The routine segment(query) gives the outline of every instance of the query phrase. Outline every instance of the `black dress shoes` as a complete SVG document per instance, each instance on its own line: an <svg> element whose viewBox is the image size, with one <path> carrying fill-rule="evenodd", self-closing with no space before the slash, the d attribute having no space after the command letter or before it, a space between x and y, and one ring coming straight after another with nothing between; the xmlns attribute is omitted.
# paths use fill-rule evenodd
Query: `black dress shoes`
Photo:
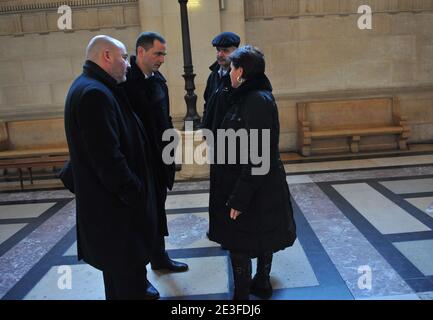
<svg viewBox="0 0 433 320"><path fill-rule="evenodd" d="M145 299L148 300L156 300L160 298L160 295L156 288L147 280L146 279L147 285L145 296Z"/></svg>
<svg viewBox="0 0 433 320"><path fill-rule="evenodd" d="M151 266L152 270L167 270L173 272L184 272L188 270L188 265L185 263L175 261L171 259L166 255L165 258L159 261L151 262Z"/></svg>

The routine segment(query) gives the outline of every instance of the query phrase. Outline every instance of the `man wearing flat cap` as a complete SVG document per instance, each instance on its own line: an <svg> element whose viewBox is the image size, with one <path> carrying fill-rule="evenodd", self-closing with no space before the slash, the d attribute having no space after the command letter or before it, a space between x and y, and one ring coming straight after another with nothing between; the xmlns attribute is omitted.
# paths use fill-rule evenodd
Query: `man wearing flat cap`
<svg viewBox="0 0 433 320"><path fill-rule="evenodd" d="M204 98L205 102L202 120L202 127L211 130L216 138L217 130L230 106L228 98L232 89L230 77L230 62L228 58L230 54L238 48L240 43L240 37L234 33L230 32L223 32L215 37L212 41L212 45L216 48L217 56L217 60L210 67L211 73L208 78L206 88L204 94ZM215 183L215 169L217 156L216 143L213 147L214 163L210 165L210 194L215 194L214 189L216 188ZM210 197L209 202L209 208L214 202Z"/></svg>
<svg viewBox="0 0 433 320"><path fill-rule="evenodd" d="M208 78L204 96L205 101L202 122L202 127L212 130L215 133L225 114L229 105L227 101L228 94L231 90L230 71L230 63L228 56L239 47L240 41L240 37L234 33L230 32L223 32L215 37L212 41L212 45L216 48L217 56L217 61L210 66L211 73Z"/></svg>

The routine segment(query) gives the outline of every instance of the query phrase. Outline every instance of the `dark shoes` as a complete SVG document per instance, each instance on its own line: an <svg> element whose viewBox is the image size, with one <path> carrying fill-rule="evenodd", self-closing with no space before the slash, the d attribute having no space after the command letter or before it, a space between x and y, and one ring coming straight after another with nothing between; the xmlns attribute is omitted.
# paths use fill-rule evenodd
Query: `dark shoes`
<svg viewBox="0 0 433 320"><path fill-rule="evenodd" d="M250 293L260 298L265 300L270 299L273 293L273 289L270 280L269 276L261 276L258 274L256 274L253 279L251 285L250 289Z"/></svg>
<svg viewBox="0 0 433 320"><path fill-rule="evenodd" d="M184 263L175 261L171 259L166 255L166 256L163 260L156 262L151 262L151 266L152 270L167 270L171 272L184 272L188 270L188 265Z"/></svg>
<svg viewBox="0 0 433 320"><path fill-rule="evenodd" d="M273 255L272 252L266 252L258 257L257 262L257 272L253 279L251 284L250 293L262 299L270 299L273 293L273 289L270 280L270 271L271 271Z"/></svg>
<svg viewBox="0 0 433 320"><path fill-rule="evenodd" d="M147 280L146 279L147 285L145 297L146 300L156 300L160 298L160 295L156 288Z"/></svg>
<svg viewBox="0 0 433 320"><path fill-rule="evenodd" d="M188 270L188 265L184 263L178 262L173 260L168 257L167 253L165 253L163 258L155 262L151 262L151 266L152 270L167 270L173 272L183 272ZM155 300L160 298L160 295L156 288L147 280L146 299L149 300Z"/></svg>

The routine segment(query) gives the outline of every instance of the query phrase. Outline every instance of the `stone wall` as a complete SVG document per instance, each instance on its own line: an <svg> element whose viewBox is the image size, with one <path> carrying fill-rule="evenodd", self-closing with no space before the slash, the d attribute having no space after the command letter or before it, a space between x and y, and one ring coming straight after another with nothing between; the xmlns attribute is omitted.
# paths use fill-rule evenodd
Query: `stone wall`
<svg viewBox="0 0 433 320"><path fill-rule="evenodd" d="M267 71L275 90L276 97L279 101L282 134L280 147L284 150L295 150L297 137L296 102L312 100L383 96L395 95L401 98L402 113L407 115L412 131L410 142L433 142L433 0L412 1L382 0L361 1L349 0L302 0L298 1L262 0L246 0L245 4L246 18L246 35L247 41L261 48L265 53L267 60ZM369 4L373 11L373 30L359 30L357 21L361 15L357 13L359 5Z"/></svg>
<svg viewBox="0 0 433 320"><path fill-rule="evenodd" d="M72 12L72 30L60 31L57 26L57 21L61 14L57 13L58 1L6 1L0 2L0 119L16 119L39 118L62 116L66 94L73 79L81 73L84 59L85 49L91 37L100 34L106 34L123 40L130 51L135 45L135 39L140 30L139 24L138 5L136 1L122 0L93 1L89 0L62 1L62 4L71 4Z"/></svg>
<svg viewBox="0 0 433 320"><path fill-rule="evenodd" d="M368 5L372 8L373 12L380 13L386 12L393 13L406 11L415 12L422 12L428 10L433 10L433 2L430 0L244 0L245 6L245 15L247 19L258 18L272 18L280 16L283 17L316 16L331 15L344 15L357 13L359 5Z"/></svg>

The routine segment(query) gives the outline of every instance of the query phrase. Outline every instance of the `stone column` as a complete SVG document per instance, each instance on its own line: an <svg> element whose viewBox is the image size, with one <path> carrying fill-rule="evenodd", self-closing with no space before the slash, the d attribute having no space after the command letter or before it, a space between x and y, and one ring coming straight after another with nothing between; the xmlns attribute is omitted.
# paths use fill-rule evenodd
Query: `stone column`
<svg viewBox="0 0 433 320"><path fill-rule="evenodd" d="M183 163L182 165L182 169L179 173L179 176L183 179L192 179L209 178L209 164L197 164L194 158L194 153L199 154L205 154L204 150L206 142L203 140L202 130L197 130L195 131L181 131L182 147L182 159Z"/></svg>
<svg viewBox="0 0 433 320"><path fill-rule="evenodd" d="M162 34L164 33L162 11L163 1L157 0L139 0L139 14L141 30L144 31L154 31L158 32Z"/></svg>

